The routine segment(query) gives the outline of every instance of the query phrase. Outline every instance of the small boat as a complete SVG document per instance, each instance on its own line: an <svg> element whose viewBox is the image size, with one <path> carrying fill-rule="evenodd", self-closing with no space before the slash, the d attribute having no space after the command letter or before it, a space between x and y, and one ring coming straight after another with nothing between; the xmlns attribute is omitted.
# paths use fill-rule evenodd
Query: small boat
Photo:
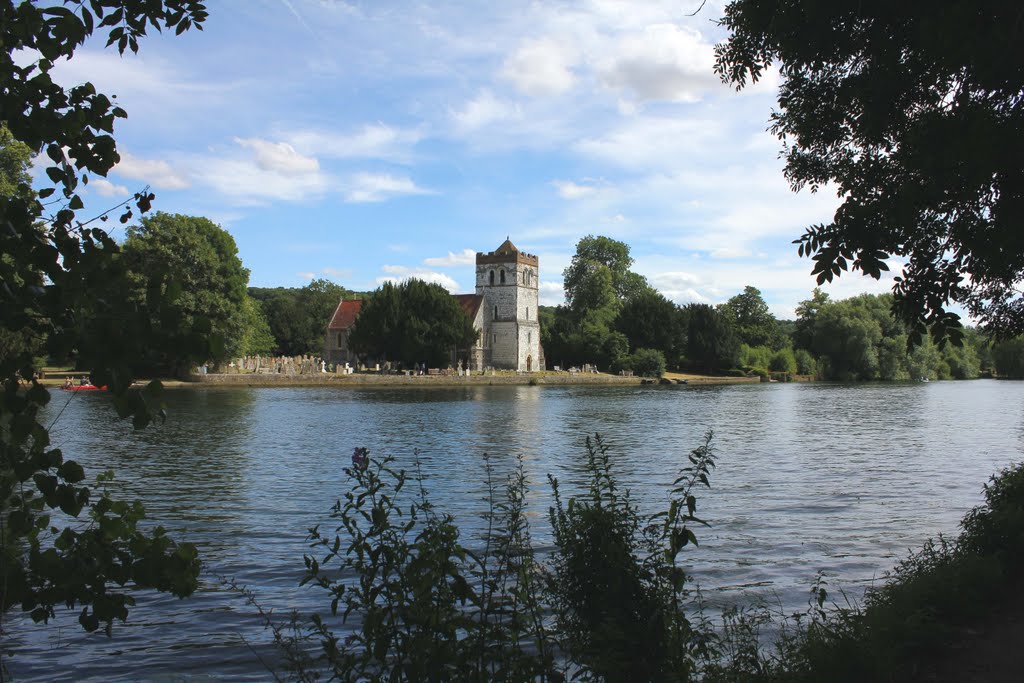
<svg viewBox="0 0 1024 683"><path fill-rule="evenodd" d="M63 386L60 389L68 391L99 391L108 389L106 385L100 387L90 384L83 385L79 385Z"/></svg>

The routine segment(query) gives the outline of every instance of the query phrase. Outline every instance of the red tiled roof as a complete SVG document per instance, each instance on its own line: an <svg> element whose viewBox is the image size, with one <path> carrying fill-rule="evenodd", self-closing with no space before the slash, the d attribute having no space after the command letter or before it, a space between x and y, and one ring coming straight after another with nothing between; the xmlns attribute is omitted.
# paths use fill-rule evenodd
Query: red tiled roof
<svg viewBox="0 0 1024 683"><path fill-rule="evenodd" d="M342 300L338 305L331 319L328 329L333 330L346 330L351 327L359 313L361 308L362 300Z"/></svg>
<svg viewBox="0 0 1024 683"><path fill-rule="evenodd" d="M474 320L483 301L483 296L475 294L459 294L454 296L460 306L470 319Z"/></svg>
<svg viewBox="0 0 1024 683"><path fill-rule="evenodd" d="M329 330L342 331L349 329L359 314L363 300L342 300L338 305L333 314L328 327ZM475 318L483 301L483 296L474 294L453 295L459 305L472 321Z"/></svg>

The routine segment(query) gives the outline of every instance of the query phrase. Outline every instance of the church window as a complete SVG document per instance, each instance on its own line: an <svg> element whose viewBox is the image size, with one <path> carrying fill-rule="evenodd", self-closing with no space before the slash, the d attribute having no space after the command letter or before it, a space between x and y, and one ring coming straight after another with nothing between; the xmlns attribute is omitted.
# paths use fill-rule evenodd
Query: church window
<svg viewBox="0 0 1024 683"><path fill-rule="evenodd" d="M526 307L526 314L525 316L527 320L529 319L530 315L530 311L529 307Z"/></svg>
<svg viewBox="0 0 1024 683"><path fill-rule="evenodd" d="M492 345L495 345L496 343L496 334L492 334Z"/></svg>
<svg viewBox="0 0 1024 683"><path fill-rule="evenodd" d="M340 348L342 347L342 333L339 332L337 335L337 347Z"/></svg>
<svg viewBox="0 0 1024 683"><path fill-rule="evenodd" d="M500 276L500 281L501 285L506 283L506 278L504 269L499 272Z"/></svg>
<svg viewBox="0 0 1024 683"><path fill-rule="evenodd" d="M528 344L532 344L532 332L528 332Z"/></svg>
<svg viewBox="0 0 1024 683"><path fill-rule="evenodd" d="M493 270L492 269L489 273L489 284L493 286L495 282L495 275Z"/></svg>
<svg viewBox="0 0 1024 683"><path fill-rule="evenodd" d="M498 318L498 308L496 304L493 308L493 320L497 320Z"/></svg>
<svg viewBox="0 0 1024 683"><path fill-rule="evenodd" d="M524 270L523 273L523 284L527 284L527 277L528 271Z"/></svg>

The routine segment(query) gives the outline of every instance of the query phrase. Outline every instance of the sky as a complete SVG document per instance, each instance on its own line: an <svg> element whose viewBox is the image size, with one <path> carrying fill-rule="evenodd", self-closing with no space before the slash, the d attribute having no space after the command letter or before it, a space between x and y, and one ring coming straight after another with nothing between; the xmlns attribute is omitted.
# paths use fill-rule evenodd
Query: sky
<svg viewBox="0 0 1024 683"><path fill-rule="evenodd" d="M66 86L90 81L129 112L115 131L122 160L106 178L93 178L86 189L86 218L148 185L156 195L154 210L210 217L233 235L253 286L300 287L319 277L362 292L389 280L418 276L459 293L474 290L474 252L495 250L508 236L519 249L539 256L541 304L562 303L562 273L584 235L605 235L630 245L635 270L675 303L721 303L750 285L759 288L775 316L787 319L814 288L810 259L800 259L792 242L811 224L829 222L839 201L832 189L792 191L782 173L781 142L766 130L776 99L777 73L738 93L713 74L714 47L726 34L716 23L724 3L709 0L694 17L700 0L644 1L595 0L497 3L306 0L210 0L205 30L146 37L137 55L120 55L93 39L53 73ZM877 282L855 272L824 288L835 298L890 291L892 275Z"/></svg>

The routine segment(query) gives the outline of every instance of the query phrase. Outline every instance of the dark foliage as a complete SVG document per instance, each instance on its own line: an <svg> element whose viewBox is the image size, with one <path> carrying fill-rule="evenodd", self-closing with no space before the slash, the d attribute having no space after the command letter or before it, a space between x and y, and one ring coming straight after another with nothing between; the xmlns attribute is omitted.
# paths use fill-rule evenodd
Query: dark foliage
<svg viewBox="0 0 1024 683"><path fill-rule="evenodd" d="M364 303L350 336L349 343L360 354L403 363L408 367L425 362L431 367L445 367L450 364L450 352L468 348L477 341L478 333L468 316L453 297L442 286L415 279L410 279L398 284L386 283L372 293Z"/></svg>
<svg viewBox="0 0 1024 683"><path fill-rule="evenodd" d="M1018 284L1024 279L1024 173L1020 160L1024 150L1024 30L1019 3L946 0L939 2L851 3L804 0L737 0L727 5L722 23L732 35L716 48L716 70L723 80L740 88L763 77L770 65L777 64L782 74L778 108L771 116L771 128L785 143L786 175L794 189L834 184L844 200L830 224L810 226L798 241L800 254L812 257L819 284L851 268L878 279L890 255L907 259L907 267L894 286L896 310L910 326L910 341L918 341L929 325L935 338L959 340L959 317L945 309L950 302L960 303L991 332L1006 337L1024 332L1024 304Z"/></svg>
<svg viewBox="0 0 1024 683"><path fill-rule="evenodd" d="M112 134L115 121L127 115L88 81L65 91L48 74L57 61L74 58L75 51L94 33L105 34L107 45L135 51L148 28L181 32L201 25L206 18L205 6L196 0L71 0L55 3L0 1L0 111L10 135L35 153L52 185L33 193L25 177L14 177L15 191L0 194L0 331L22 333L45 342L45 352L62 359L75 352L96 383L109 385L118 413L142 428L160 413L160 384L130 391L138 351L159 342L143 318L120 306L128 282L118 246L104 230L75 221L75 212L84 206L76 188L91 175L105 175L119 159ZM51 397L33 378L39 367L31 344L0 356L0 527L0 608L18 606L38 621L51 619L59 606L79 610L79 621L86 630L105 629L109 635L113 620L125 618L132 599L123 586L151 586L183 597L194 590L199 567L193 546L173 542L159 527L147 533L136 526L143 513L141 505L115 501L101 488L88 486L84 470L53 447L39 414ZM154 196L143 189L120 216L122 224L149 208ZM210 352L206 338L177 350L183 356L202 358ZM87 312L99 323L85 327L82 312Z"/></svg>

